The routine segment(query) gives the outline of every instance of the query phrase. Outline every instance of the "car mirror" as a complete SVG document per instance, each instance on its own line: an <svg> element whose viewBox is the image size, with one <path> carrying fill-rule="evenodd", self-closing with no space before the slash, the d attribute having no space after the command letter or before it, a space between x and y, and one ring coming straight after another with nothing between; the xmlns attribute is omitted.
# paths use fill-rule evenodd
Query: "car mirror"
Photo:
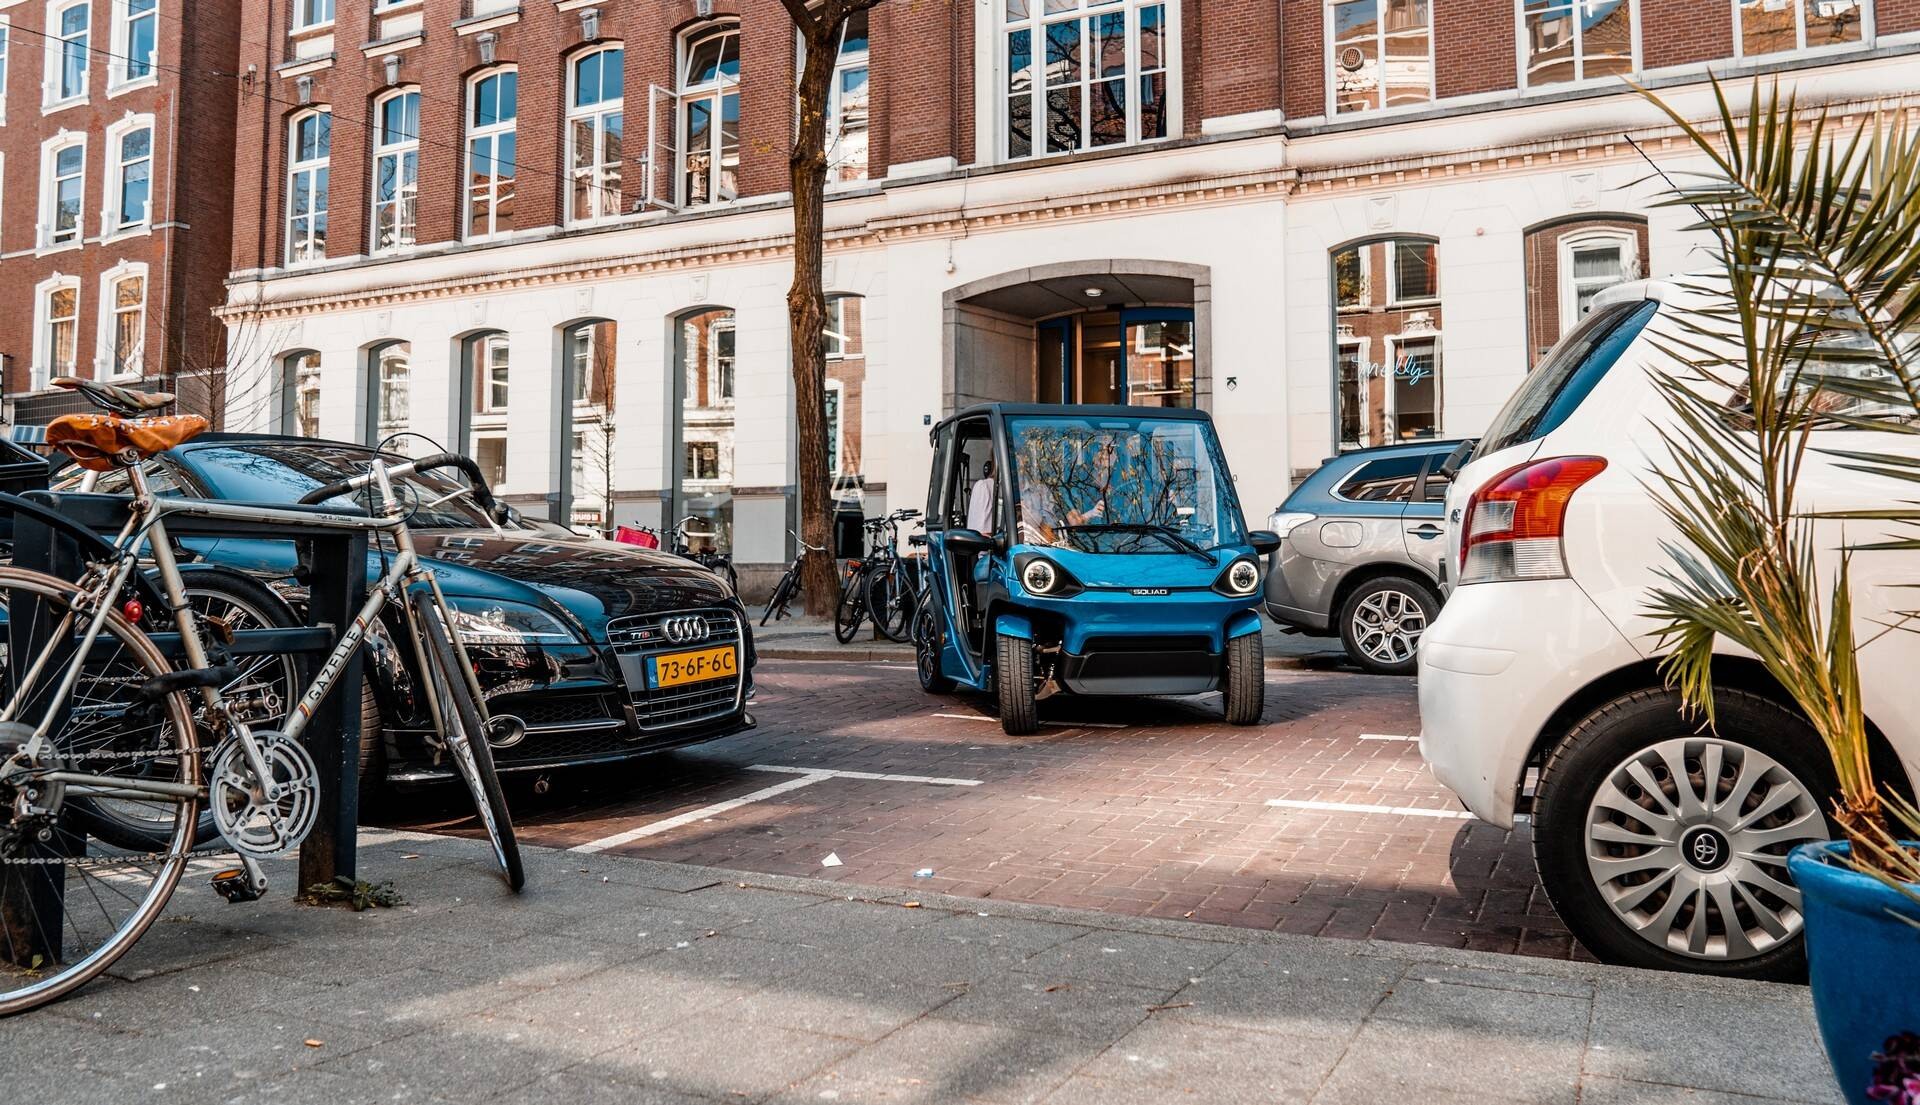
<svg viewBox="0 0 1920 1105"><path fill-rule="evenodd" d="M978 555L989 552L996 547L993 539L975 530L962 528L947 530L945 537L945 545L949 550L963 554Z"/></svg>
<svg viewBox="0 0 1920 1105"><path fill-rule="evenodd" d="M518 526L521 516L517 510L505 503L496 503L494 512L496 521L503 526Z"/></svg>
<svg viewBox="0 0 1920 1105"><path fill-rule="evenodd" d="M1282 540L1278 534L1268 530L1250 531L1247 536L1248 541L1257 555L1264 556L1278 550Z"/></svg>

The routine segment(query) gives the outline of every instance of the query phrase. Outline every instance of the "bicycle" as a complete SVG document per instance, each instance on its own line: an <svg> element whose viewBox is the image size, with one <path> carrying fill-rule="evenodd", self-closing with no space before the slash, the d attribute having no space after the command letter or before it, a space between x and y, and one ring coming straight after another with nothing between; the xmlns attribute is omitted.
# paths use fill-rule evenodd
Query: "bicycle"
<svg viewBox="0 0 1920 1105"><path fill-rule="evenodd" d="M871 618L878 633L896 641L904 641L912 623L911 610L904 606L911 601L912 590L902 573L896 548L899 523L921 516L918 510L902 509L882 518L867 520L862 527L868 536L868 551L864 556L848 559L847 574L835 615L835 637L841 644L850 643L863 623Z"/></svg>
<svg viewBox="0 0 1920 1105"><path fill-rule="evenodd" d="M317 769L299 737L388 602L401 602L438 740L469 787L504 879L517 892L526 880L487 738L514 723L491 720L438 582L420 563L393 480L445 466L466 471L476 500L491 513L491 495L472 460L446 453L391 465L376 453L364 474L309 490L296 508L155 495L140 463L203 432L207 422L196 416L134 417L172 399L63 377L56 385L77 389L107 414L63 416L48 426L48 443L94 470L126 469L133 488L126 521L109 547L74 583L20 567L0 567L0 607L5 619L0 741L0 1017L35 1008L86 984L132 947L163 911L191 859L233 851L241 866L216 873L213 888L230 901L257 900L267 885L257 860L298 846L316 824L320 802ZM277 730L250 726L223 691L235 669L214 662L164 526L173 515L361 531L386 537L393 549L362 606ZM146 546L187 662L177 670L139 626L143 613L128 596ZM366 514L312 508L369 491ZM205 803L222 848L203 850L198 808ZM210 754L203 751L189 693L201 698L199 717L219 740ZM38 946L16 943L13 932L30 918Z"/></svg>
<svg viewBox="0 0 1920 1105"><path fill-rule="evenodd" d="M688 540L690 524L699 520L698 516L690 515L679 522L668 532L670 553L693 560L725 579L736 597L738 593L738 575L729 555L712 549L692 550Z"/></svg>
<svg viewBox="0 0 1920 1105"><path fill-rule="evenodd" d="M789 530L798 545L796 555L778 581L764 609L759 624L764 627L770 618L776 622L789 616L791 603L800 594L804 557L810 552L826 552L823 546L807 544L796 531Z"/></svg>

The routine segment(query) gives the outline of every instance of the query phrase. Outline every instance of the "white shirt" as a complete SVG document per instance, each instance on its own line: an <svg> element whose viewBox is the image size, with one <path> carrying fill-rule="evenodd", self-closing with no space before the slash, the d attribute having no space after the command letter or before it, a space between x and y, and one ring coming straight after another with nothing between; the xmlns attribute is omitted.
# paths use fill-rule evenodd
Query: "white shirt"
<svg viewBox="0 0 1920 1105"><path fill-rule="evenodd" d="M994 508L996 504L994 477L988 476L976 481L971 490L967 514L967 527L983 534L993 533Z"/></svg>

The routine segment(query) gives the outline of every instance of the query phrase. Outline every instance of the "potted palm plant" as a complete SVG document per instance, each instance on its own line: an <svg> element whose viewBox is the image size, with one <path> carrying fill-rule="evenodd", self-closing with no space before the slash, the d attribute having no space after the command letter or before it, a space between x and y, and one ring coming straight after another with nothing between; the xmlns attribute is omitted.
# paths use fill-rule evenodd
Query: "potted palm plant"
<svg viewBox="0 0 1920 1105"><path fill-rule="evenodd" d="M1850 1101L1920 1103L1920 946L1920 810L1895 787L1900 769L1876 751L1863 710L1857 651L1873 633L1913 631L1920 623L1858 626L1849 591L1852 558L1920 549L1920 505L1906 500L1839 518L1797 498L1799 477L1811 454L1865 475L1920 482L1920 458L1857 445L1872 433L1813 434L1817 428L1920 434L1920 139L1899 115L1875 113L1842 127L1824 110L1804 110L1778 87L1754 87L1742 113L1716 81L1717 121L1702 127L1648 91L1690 143L1688 171L1666 174L1664 204L1692 208L1717 257L1693 304L1675 313L1661 340L1688 370L1660 380L1674 414L1651 485L1680 537L1669 549L1673 564L1648 601L1666 653L1665 673L1707 725L1713 720L1712 669L1717 639L1752 654L1796 702L1829 750L1841 786L1829 812L1839 841L1801 847L1789 860L1802 900L1815 1012L1836 1077Z"/></svg>

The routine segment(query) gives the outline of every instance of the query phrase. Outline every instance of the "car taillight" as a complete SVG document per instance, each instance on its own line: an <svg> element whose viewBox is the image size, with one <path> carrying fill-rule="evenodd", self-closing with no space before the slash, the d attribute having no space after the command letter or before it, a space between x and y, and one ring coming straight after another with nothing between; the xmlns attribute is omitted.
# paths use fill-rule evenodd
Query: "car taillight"
<svg viewBox="0 0 1920 1105"><path fill-rule="evenodd" d="M1567 507L1573 493L1607 467L1603 458L1586 456L1557 458L1528 463L1507 471L1472 494L1464 512L1460 586L1483 582L1557 578L1568 575L1562 538Z"/></svg>

